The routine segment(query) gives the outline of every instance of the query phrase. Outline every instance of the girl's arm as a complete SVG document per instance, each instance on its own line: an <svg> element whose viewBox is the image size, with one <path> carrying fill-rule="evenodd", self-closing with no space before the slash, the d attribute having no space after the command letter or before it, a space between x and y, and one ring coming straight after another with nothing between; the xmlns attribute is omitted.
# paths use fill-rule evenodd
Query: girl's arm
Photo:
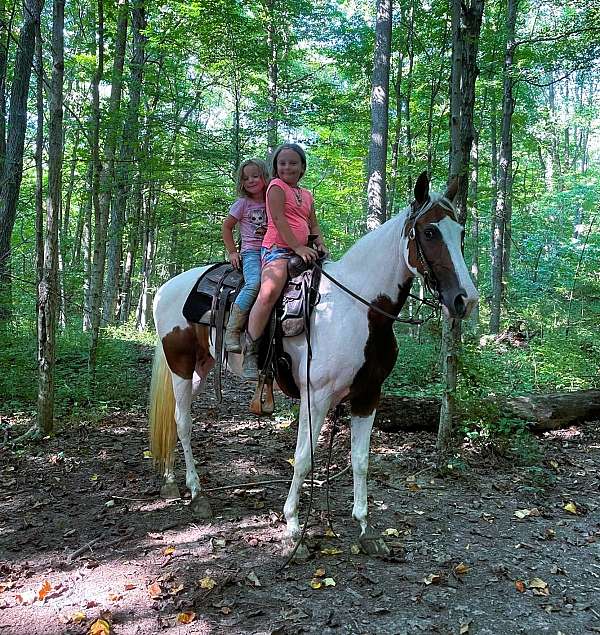
<svg viewBox="0 0 600 635"><path fill-rule="evenodd" d="M241 263L240 255L235 244L233 236L233 229L238 222L236 218L230 214L223 220L222 229L222 238L228 253L229 261L235 269L240 269Z"/></svg>
<svg viewBox="0 0 600 635"><path fill-rule="evenodd" d="M268 192L268 202L271 217L279 233L290 249L300 256L307 262L315 260L317 255L315 250L300 244L291 229L284 213L285 205L285 195L282 189L274 184Z"/></svg>
<svg viewBox="0 0 600 635"><path fill-rule="evenodd" d="M326 256L328 255L328 251L325 245L319 223L317 219L313 200L311 207L310 217L309 221L310 233L318 237L313 241L317 249L321 254Z"/></svg>

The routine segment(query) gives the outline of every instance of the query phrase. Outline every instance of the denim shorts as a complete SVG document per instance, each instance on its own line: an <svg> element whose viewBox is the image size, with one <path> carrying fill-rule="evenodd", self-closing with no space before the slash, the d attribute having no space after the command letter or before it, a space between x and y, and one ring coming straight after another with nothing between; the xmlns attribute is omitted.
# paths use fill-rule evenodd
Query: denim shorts
<svg viewBox="0 0 600 635"><path fill-rule="evenodd" d="M262 266L278 260L288 260L295 252L290 248L274 245L270 248L262 247L261 252Z"/></svg>

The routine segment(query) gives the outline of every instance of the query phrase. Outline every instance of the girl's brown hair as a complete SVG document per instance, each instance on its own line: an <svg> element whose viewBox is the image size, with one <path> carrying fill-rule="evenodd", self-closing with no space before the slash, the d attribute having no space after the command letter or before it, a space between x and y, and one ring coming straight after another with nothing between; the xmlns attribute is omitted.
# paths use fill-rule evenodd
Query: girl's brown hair
<svg viewBox="0 0 600 635"><path fill-rule="evenodd" d="M260 159L253 158L243 161L239 166L236 177L236 193L240 198L248 195L243 186L243 172L246 167L250 165L256 166L261 174L265 182L265 188L270 183L270 178L266 162Z"/></svg>

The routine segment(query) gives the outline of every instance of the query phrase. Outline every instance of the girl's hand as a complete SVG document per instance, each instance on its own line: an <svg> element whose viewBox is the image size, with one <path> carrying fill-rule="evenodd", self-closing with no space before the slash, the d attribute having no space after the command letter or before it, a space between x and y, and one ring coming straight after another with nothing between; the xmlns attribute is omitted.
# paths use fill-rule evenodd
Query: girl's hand
<svg viewBox="0 0 600 635"><path fill-rule="evenodd" d="M241 265L241 260L240 255L237 251L235 252L230 252L229 255L229 261L234 268L238 270L240 269Z"/></svg>
<svg viewBox="0 0 600 635"><path fill-rule="evenodd" d="M294 247L294 252L301 257L307 263L316 261L318 255L316 250L304 245L301 245L295 248Z"/></svg>
<svg viewBox="0 0 600 635"><path fill-rule="evenodd" d="M320 258L328 258L329 256L329 252L325 245L325 244L322 239L320 237L315 240L314 244Z"/></svg>

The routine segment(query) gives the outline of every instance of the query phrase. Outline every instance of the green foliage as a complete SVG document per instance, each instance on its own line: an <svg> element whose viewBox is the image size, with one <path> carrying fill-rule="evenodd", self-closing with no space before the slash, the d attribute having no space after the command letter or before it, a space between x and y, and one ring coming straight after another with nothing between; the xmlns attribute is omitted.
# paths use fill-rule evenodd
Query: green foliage
<svg viewBox="0 0 600 635"><path fill-rule="evenodd" d="M141 335L128 326L113 330L102 338L98 353L98 367L94 383L91 387L87 366L88 336L73 328L57 339L57 358L55 380L55 408L57 419L93 419L112 409L137 407L145 405L150 369L149 361L151 353L149 348L153 338L149 333ZM13 333L10 337L10 346L0 346L0 366L5 370L0 375L0 414L8 415L17 412L34 412L37 395L36 339L34 333Z"/></svg>

